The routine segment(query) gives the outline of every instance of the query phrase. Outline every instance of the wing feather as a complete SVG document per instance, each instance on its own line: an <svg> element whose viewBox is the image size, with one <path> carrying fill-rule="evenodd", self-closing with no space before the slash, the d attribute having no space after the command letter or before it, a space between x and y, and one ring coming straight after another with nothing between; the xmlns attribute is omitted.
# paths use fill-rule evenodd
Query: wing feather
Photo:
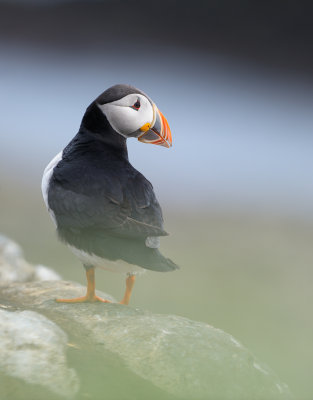
<svg viewBox="0 0 313 400"><path fill-rule="evenodd" d="M67 165L62 165L62 160L52 175L48 193L48 202L55 215L58 226L68 229L81 230L100 230L110 235L130 238L154 236L167 236L163 228L163 220L161 208L157 200L150 182L141 174L133 168L120 175L103 169L93 171L93 174L84 171L77 165L72 165L70 171Z"/></svg>

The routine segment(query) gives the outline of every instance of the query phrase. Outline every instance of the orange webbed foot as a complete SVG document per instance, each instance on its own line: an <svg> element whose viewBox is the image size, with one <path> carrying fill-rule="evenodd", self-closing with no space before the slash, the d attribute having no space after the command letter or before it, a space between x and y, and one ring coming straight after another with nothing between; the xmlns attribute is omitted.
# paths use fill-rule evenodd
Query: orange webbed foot
<svg viewBox="0 0 313 400"><path fill-rule="evenodd" d="M91 302L96 302L111 303L111 301L104 299L96 295L90 296L86 296L85 294L85 296L69 299L56 299L56 302L65 303L74 303Z"/></svg>

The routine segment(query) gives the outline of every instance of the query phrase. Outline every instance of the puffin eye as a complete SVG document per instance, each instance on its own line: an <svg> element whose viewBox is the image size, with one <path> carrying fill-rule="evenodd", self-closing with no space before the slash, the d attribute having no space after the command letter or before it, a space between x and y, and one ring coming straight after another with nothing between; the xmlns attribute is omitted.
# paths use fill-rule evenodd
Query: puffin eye
<svg viewBox="0 0 313 400"><path fill-rule="evenodd" d="M130 107L138 111L141 105L139 100L137 100L134 104L134 105Z"/></svg>

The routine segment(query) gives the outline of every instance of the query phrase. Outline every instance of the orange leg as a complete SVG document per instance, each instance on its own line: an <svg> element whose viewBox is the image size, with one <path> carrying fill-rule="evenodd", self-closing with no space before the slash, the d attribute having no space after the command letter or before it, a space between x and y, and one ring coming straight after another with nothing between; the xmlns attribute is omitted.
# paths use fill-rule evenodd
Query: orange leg
<svg viewBox="0 0 313 400"><path fill-rule="evenodd" d="M132 291L135 281L135 276L133 275L129 275L126 280L126 288L124 296L120 304L127 305L129 304L130 299Z"/></svg>
<svg viewBox="0 0 313 400"><path fill-rule="evenodd" d="M106 303L110 303L110 301L101 298L95 294L95 268L90 268L86 270L87 284L87 292L85 296L69 299L56 299L57 302L75 303L86 302L94 302L98 301Z"/></svg>

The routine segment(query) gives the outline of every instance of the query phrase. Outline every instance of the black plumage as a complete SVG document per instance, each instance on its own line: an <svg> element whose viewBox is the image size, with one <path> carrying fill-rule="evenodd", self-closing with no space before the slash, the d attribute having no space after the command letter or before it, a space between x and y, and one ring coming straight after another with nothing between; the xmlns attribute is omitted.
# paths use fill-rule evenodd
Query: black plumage
<svg viewBox="0 0 313 400"><path fill-rule="evenodd" d="M151 102L149 98L145 93L138 89L133 86L129 85L122 84L118 84L109 88L101 94L99 95L95 101L96 103L100 104L104 104L112 102L117 100L130 94L136 94L138 93L143 95Z"/></svg>
<svg viewBox="0 0 313 400"><path fill-rule="evenodd" d="M168 271L178 268L173 262L162 255L158 249L146 247L146 238L168 235L163 228L163 220L161 208L157 200L150 182L129 163L126 142L126 138L114 131L106 117L99 108L95 101L88 108L84 116L78 133L63 151L62 158L54 169L49 183L48 194L48 206L53 211L57 226L58 235L63 241L81 250L109 260L122 260L151 270L162 271ZM108 93L108 101L114 101L112 94Z"/></svg>

